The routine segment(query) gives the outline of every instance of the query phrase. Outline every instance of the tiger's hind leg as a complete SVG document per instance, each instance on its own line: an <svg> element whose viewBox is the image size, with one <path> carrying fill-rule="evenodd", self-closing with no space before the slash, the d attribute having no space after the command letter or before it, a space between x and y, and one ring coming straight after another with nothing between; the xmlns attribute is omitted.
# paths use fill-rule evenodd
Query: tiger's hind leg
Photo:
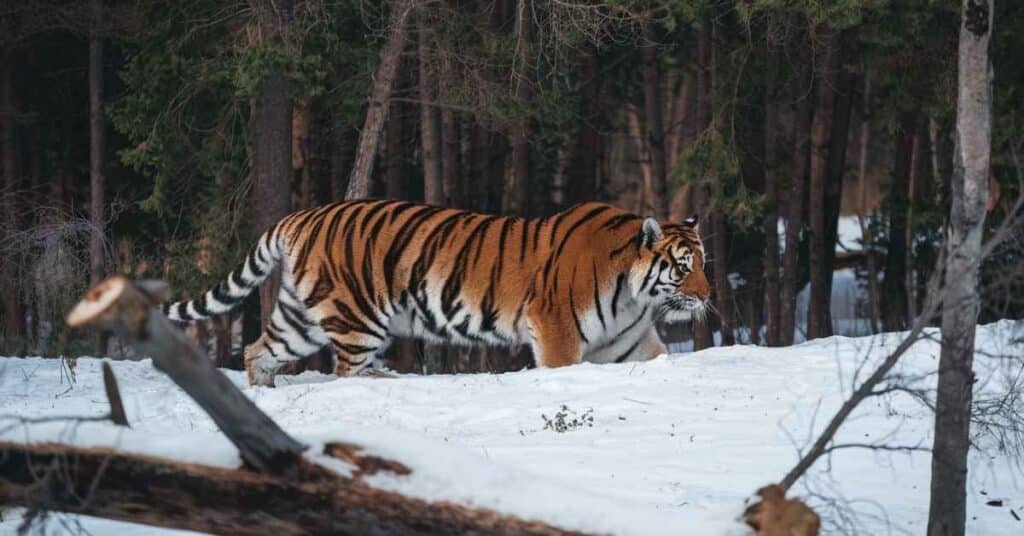
<svg viewBox="0 0 1024 536"><path fill-rule="evenodd" d="M364 334L350 332L345 334L327 331L327 335L336 356L335 374L340 377L355 376L368 368L387 346L388 339L381 340Z"/></svg>
<svg viewBox="0 0 1024 536"><path fill-rule="evenodd" d="M309 313L288 289L282 288L270 319L260 339L245 348L245 365L251 385L273 386L275 376L288 363L297 361L314 353L329 342L318 324L309 318Z"/></svg>

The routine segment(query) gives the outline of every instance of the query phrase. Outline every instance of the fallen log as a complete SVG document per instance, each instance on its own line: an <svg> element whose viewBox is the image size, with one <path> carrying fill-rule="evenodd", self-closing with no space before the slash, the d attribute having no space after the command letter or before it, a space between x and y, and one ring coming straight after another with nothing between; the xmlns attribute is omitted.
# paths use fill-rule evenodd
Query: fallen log
<svg viewBox="0 0 1024 536"><path fill-rule="evenodd" d="M328 445L324 452L356 466L351 477L344 477L300 457L290 475L266 474L244 469L228 469L191 464L98 448L83 448L51 443L31 445L0 442L0 504L81 514L163 527L220 534L274 534L278 536L297 534L503 534L552 535L573 534L540 522L527 521L479 508L471 508L449 502L429 502L370 486L361 480L363 475L385 471L403 473L409 470L399 463L361 454L357 447L338 443Z"/></svg>
<svg viewBox="0 0 1024 536"><path fill-rule="evenodd" d="M234 385L156 308L165 298L166 286L159 282L134 282L116 275L94 286L68 316L68 325L110 329L142 355L146 355L207 412L229 440L237 447L244 463L241 469L223 469L98 448L83 448L51 443L28 445L0 441L0 505L25 506L32 512L54 510L164 527L224 534L570 534L541 522L527 521L481 508L472 508L449 502L430 502L373 487L364 482L363 476L383 471L406 476L412 471L400 462L363 454L359 446L337 442L326 444L323 453L354 466L350 476L340 475L310 461L301 454L307 447L289 436ZM121 406L118 396L110 398L112 406Z"/></svg>

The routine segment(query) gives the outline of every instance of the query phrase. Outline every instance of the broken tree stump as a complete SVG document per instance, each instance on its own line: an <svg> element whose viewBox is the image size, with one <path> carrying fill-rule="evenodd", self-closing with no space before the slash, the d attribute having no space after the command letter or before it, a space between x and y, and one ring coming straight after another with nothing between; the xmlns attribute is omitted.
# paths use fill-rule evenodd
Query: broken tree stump
<svg viewBox="0 0 1024 536"><path fill-rule="evenodd" d="M150 356L156 368L164 372L204 410L238 449L243 460L254 469L264 472L289 470L306 447L289 436L234 385L203 352L190 342L158 309L167 290L162 283L150 281L136 284L121 276L113 276L95 285L67 316L67 323L72 327L89 326L112 331L142 355Z"/></svg>

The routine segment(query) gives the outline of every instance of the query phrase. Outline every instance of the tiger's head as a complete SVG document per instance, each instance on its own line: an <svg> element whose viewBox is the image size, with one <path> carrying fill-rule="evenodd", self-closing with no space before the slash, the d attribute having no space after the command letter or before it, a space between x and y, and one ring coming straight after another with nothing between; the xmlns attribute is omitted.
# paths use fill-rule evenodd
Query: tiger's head
<svg viewBox="0 0 1024 536"><path fill-rule="evenodd" d="M635 297L640 300L648 300L656 306L661 319L672 322L705 317L710 293L710 285L704 273L705 251L699 232L697 216L692 216L679 224L668 222L660 223L652 218L645 218L638 239L640 243L640 254L631 271L631 278Z"/></svg>

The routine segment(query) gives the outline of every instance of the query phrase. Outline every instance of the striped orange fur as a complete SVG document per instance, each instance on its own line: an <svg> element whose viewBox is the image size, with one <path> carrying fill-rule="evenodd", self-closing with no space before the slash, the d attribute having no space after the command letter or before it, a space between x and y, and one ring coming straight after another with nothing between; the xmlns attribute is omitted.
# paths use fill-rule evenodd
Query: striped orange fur
<svg viewBox="0 0 1024 536"><path fill-rule="evenodd" d="M338 203L293 213L268 230L237 269L225 281L196 300L167 304L164 309L173 320L187 321L227 312L240 303L279 263L284 268L278 304L261 339L246 349L246 365L252 383L269 384L284 361L299 359L329 344L337 355L337 375L350 375L369 365L395 335L467 345L531 345L538 366L562 366L586 361L607 362L648 359L666 351L652 324L657 317L672 320L702 314L710 289L703 272L704 252L694 217L682 223L657 222L606 204L586 203L538 220L496 216L399 201L367 200Z"/></svg>

